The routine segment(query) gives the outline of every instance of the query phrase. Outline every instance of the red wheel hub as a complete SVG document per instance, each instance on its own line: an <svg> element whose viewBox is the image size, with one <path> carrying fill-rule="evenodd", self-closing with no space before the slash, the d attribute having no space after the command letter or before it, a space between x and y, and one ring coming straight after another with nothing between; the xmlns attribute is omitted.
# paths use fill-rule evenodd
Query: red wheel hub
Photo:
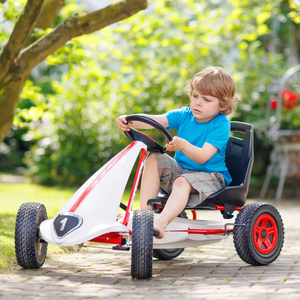
<svg viewBox="0 0 300 300"><path fill-rule="evenodd" d="M254 244L256 248L260 253L264 254L268 254L272 252L276 245L278 238L278 230L277 225L273 217L267 214L262 214L264 215L259 216L256 221L254 225L253 232L253 236Z"/></svg>

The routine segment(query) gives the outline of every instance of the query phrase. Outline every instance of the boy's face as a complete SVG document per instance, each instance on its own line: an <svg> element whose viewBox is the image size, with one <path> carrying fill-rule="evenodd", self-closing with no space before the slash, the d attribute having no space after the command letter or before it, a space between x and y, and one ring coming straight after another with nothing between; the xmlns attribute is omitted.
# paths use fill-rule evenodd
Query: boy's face
<svg viewBox="0 0 300 300"><path fill-rule="evenodd" d="M190 98L191 102L191 108L193 115L198 122L202 123L207 122L213 119L221 110L219 104L219 99L215 97L211 96L202 95L197 89L194 89L191 94Z"/></svg>

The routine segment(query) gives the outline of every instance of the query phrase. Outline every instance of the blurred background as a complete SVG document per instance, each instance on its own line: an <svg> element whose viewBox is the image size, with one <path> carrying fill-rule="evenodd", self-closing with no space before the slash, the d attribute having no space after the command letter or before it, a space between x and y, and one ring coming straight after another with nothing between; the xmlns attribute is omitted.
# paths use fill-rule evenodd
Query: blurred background
<svg viewBox="0 0 300 300"><path fill-rule="evenodd" d="M213 0L209 1L191 0L150 0L146 9L125 20L93 33L72 39L33 70L23 89L11 130L0 145L0 172L4 174L22 175L39 184L46 185L79 186L107 161L127 145L129 141L115 126L115 119L122 114L142 113L157 114L189 104L186 87L195 73L208 66L221 66L231 73L237 82L237 92L242 98L237 111L229 118L253 124L255 129L255 159L249 192L249 197L258 197L266 177L267 168L271 161L270 154L274 147L274 141L270 136L270 130L300 130L299 80L285 90L292 93L287 94L277 88L280 80L287 70L300 63L300 0ZM8 39L12 29L26 1L1 1L0 20L0 51ZM114 1L77 1L65 0L53 27L69 16L98 9ZM282 197L297 198L300 194L299 156L292 161L296 168L291 176L287 176ZM273 177L265 197L274 197L279 182ZM282 117L280 128L274 122L278 110ZM43 35L47 29L35 29L34 33L37 37Z"/></svg>

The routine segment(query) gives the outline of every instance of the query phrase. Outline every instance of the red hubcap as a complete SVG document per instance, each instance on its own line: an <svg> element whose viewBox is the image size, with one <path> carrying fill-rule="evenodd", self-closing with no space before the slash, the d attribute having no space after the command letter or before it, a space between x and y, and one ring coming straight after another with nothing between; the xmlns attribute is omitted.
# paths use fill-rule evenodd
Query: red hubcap
<svg viewBox="0 0 300 300"><path fill-rule="evenodd" d="M277 225L275 221L271 216L267 214L262 214L264 215L259 216L254 225L253 232L253 236L254 244L256 248L260 253L264 254L268 254L272 252L276 245L278 237L278 230Z"/></svg>

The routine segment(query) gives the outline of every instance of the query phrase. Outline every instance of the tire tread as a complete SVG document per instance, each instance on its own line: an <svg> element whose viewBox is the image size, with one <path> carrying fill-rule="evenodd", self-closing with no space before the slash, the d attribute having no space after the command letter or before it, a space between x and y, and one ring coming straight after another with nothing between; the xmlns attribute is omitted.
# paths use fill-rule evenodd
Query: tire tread
<svg viewBox="0 0 300 300"><path fill-rule="evenodd" d="M132 278L141 279L147 279L152 277L152 263L153 241L153 212L149 210L135 210L133 216L132 241L132 249L131 274Z"/></svg>
<svg viewBox="0 0 300 300"><path fill-rule="evenodd" d="M36 234L38 218L41 213L44 214L44 219L48 218L47 217L47 213L45 208L43 204L33 202L23 203L19 208L17 215L15 227L15 252L17 261L20 266L26 269L34 269L39 268L43 265L45 258L47 250L47 244L43 244L43 257L39 258L36 252L35 243L36 245Z"/></svg>

